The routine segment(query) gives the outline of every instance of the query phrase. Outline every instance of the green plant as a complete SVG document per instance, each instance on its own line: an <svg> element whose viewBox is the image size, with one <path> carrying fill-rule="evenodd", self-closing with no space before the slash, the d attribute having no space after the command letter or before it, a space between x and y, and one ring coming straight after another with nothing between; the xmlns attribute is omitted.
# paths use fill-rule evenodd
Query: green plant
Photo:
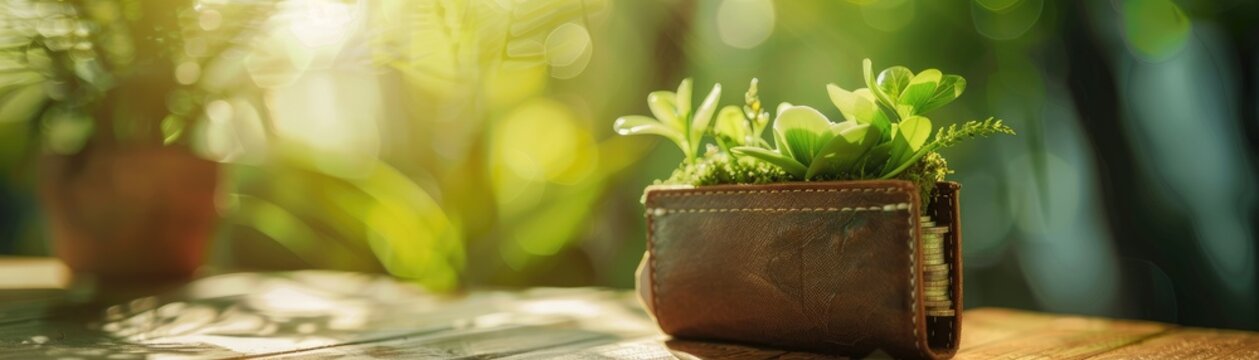
<svg viewBox="0 0 1259 360"><path fill-rule="evenodd" d="M733 148L735 154L754 157L778 166L791 175L802 180L809 180L821 173L832 174L860 171L857 167L859 160L866 159L866 154L873 148L881 134L877 129L868 124L858 124L854 122L833 123L817 110L806 106L788 106L780 109L775 121L773 131L776 149L758 146L744 146Z"/></svg>
<svg viewBox="0 0 1259 360"><path fill-rule="evenodd" d="M639 115L624 116L617 119L613 125L617 134L628 135L652 134L662 136L672 141L683 151L687 162L695 163L703 136L709 131L709 126L721 92L721 84L715 84L710 92L697 109L691 111L692 80L688 78L682 81L676 93L668 91L656 91L648 95L648 105L655 118Z"/></svg>
<svg viewBox="0 0 1259 360"><path fill-rule="evenodd" d="M710 133L717 145L698 159L696 151L707 126L720 87L716 87L697 112L693 123L681 109L687 109L683 99L689 99L690 80L683 81L675 103L666 102L674 95L669 92L653 92L648 101L659 121L641 116L624 117L617 120L615 128L621 135L654 134L671 138L688 156L667 182L676 184L707 185L726 183L754 183L794 181L877 179L899 178L913 181L927 192L949 172L946 160L936 152L968 138L1015 133L998 119L991 118L941 127L932 139L932 122L925 114L950 103L962 94L966 86L965 78L931 69L915 73L902 66L889 67L874 76L870 59L863 61L863 75L866 87L850 91L833 84L826 86L829 97L842 114L844 121L834 122L815 108L784 103L779 105L772 127L773 147L760 135L769 122L769 113L762 111L757 91L757 80L753 79L745 98L745 107L726 106L720 112Z"/></svg>
<svg viewBox="0 0 1259 360"><path fill-rule="evenodd" d="M762 108L758 93L758 80L753 78L745 95L745 105L741 108L734 105L727 105L718 113L713 130L713 135L717 143L723 151L729 152L731 148L738 146L760 145L768 146L761 134L769 123L769 114Z"/></svg>
<svg viewBox="0 0 1259 360"><path fill-rule="evenodd" d="M278 8L272 3L223 2L99 0L95 1L13 0L0 5L0 84L0 122L28 122L38 141L28 143L58 154L77 154L95 135L112 143L186 144L188 130L203 116L206 104L225 97L223 86L240 72L220 55L231 52L240 53L249 36L262 30L262 24Z"/></svg>

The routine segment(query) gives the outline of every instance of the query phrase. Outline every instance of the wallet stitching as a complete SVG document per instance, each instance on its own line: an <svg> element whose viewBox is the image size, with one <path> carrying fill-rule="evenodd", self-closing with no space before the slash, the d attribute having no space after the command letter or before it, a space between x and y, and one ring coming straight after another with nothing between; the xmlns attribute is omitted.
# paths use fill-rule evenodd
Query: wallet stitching
<svg viewBox="0 0 1259 360"><path fill-rule="evenodd" d="M649 211L647 215L648 235L648 239L650 270L649 277L652 284L652 293L651 297L652 307L652 312L658 321L663 329L664 320L660 315L660 308L658 304L659 283L656 279L656 273L657 273L655 248L654 221L652 214Z"/></svg>
<svg viewBox="0 0 1259 360"><path fill-rule="evenodd" d="M909 209L909 203L905 202L901 203L894 203L881 206L859 207L847 207L839 208L835 207L817 208L692 208L678 209L656 208L650 209L651 215L661 215L677 213L713 213L736 212L848 212L871 211L885 211L889 212L893 211Z"/></svg>
<svg viewBox="0 0 1259 360"><path fill-rule="evenodd" d="M923 350L920 339L917 333L917 322L918 315L917 310L918 306L916 290L916 255L915 251L917 239L916 235L917 229L915 226L915 216L911 211L907 216L908 229L909 274L909 289L908 294L911 313L911 323L910 325L914 340L912 341L916 349L931 358L930 352ZM911 194L910 200L913 199Z"/></svg>
<svg viewBox="0 0 1259 360"><path fill-rule="evenodd" d="M655 262L653 217L673 213L738 212L844 212L867 211L893 211L910 209L910 202L904 202L868 207L820 208L715 208L693 209L668 209L662 207L647 209L648 227L649 252L651 256L652 301L657 320L664 327L658 309L658 283L655 278L656 268ZM781 190L712 190L688 191L672 193L667 192L655 194L662 197L685 197L701 195L799 193L818 192L832 193L853 192L871 192L880 191L892 193L897 190L910 191L914 189L901 186L882 188L842 189L803 189ZM919 352L931 357L932 353L923 349L917 334L917 308L915 262L916 229L914 225L915 217L911 210L906 217L909 227L909 299L911 310L911 329L914 339L914 346ZM913 200L913 195L909 194L909 201Z"/></svg>
<svg viewBox="0 0 1259 360"><path fill-rule="evenodd" d="M754 194L802 193L833 193L856 192L885 192L889 193L894 192L897 188L893 187L891 188L858 188L854 189L850 188L838 189L786 189L756 190L699 190L668 192L661 192L656 196L665 197L683 197L695 195L731 195Z"/></svg>

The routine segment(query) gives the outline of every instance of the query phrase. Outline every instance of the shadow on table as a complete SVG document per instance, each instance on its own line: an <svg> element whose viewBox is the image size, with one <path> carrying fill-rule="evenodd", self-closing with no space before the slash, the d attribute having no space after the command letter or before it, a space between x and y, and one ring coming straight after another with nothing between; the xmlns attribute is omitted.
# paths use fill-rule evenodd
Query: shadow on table
<svg viewBox="0 0 1259 360"><path fill-rule="evenodd" d="M185 283L95 283L80 279L62 289L0 289L0 359L65 358L135 359L157 357L208 359L251 357L278 358L373 358L666 359L767 358L834 359L825 355L758 348L742 345L665 339L629 292L587 288L510 291L479 291L454 295L434 294L412 284L377 275L323 271L302 271L283 273L241 273L212 276Z"/></svg>
<svg viewBox="0 0 1259 360"><path fill-rule="evenodd" d="M214 276L183 284L121 287L114 285L71 286L64 290L0 290L0 359L57 358L66 357L123 359L173 355L183 358L225 358L251 356L286 357L355 357L410 358L495 357L573 353L655 335L654 327L624 292L594 289L535 289L524 291L487 291L456 295L432 294L417 286L383 276L320 271L263 274L243 273Z"/></svg>

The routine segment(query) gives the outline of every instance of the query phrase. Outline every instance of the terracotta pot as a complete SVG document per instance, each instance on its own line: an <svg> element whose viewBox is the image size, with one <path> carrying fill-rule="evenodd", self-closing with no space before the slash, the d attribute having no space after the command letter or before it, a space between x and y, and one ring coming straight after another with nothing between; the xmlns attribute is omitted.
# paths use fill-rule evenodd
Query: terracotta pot
<svg viewBox="0 0 1259 360"><path fill-rule="evenodd" d="M105 279L172 279L189 277L201 266L217 220L215 201L219 164L196 157L183 148L171 147L89 148L73 156L47 155L40 160L40 195L56 255L77 273L89 273Z"/></svg>

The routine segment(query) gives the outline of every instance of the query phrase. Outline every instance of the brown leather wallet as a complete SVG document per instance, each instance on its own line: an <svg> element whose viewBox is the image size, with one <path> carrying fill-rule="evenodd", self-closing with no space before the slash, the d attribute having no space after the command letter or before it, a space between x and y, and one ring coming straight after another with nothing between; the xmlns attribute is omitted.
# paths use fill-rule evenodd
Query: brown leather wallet
<svg viewBox="0 0 1259 360"><path fill-rule="evenodd" d="M945 261L949 263L954 309L962 309L962 270L957 183L939 183L929 210L923 211L916 187L910 182L894 180L787 183L764 185L730 185L689 188L649 188L646 193L648 252L639 273L639 295L664 332L678 338L722 340L861 357L878 350L899 358L946 359L954 355L959 343L961 312L951 317L925 316L923 297L923 256L919 250L920 215L930 215L937 224L951 227L945 238Z"/></svg>

